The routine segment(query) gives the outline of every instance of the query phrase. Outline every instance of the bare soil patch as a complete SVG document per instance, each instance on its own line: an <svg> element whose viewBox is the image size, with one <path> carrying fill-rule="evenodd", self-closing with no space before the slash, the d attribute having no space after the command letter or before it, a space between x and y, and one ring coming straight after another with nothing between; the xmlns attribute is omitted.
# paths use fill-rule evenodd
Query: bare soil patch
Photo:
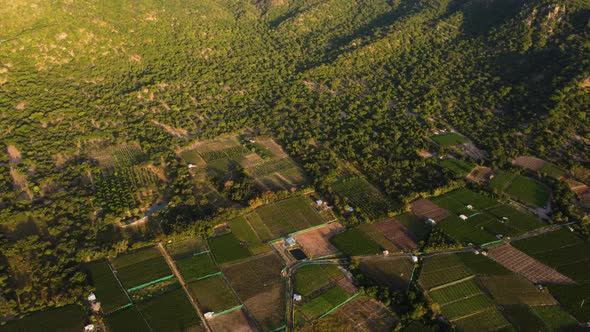
<svg viewBox="0 0 590 332"><path fill-rule="evenodd" d="M324 329L321 327L338 327L337 331L374 332L381 332L392 331L398 320L395 314L382 304L375 300L368 297L360 296L346 304L337 310L316 323L318 330L326 331L331 329Z"/></svg>
<svg viewBox="0 0 590 332"><path fill-rule="evenodd" d="M176 128L159 122L155 120L151 120L151 122L167 131L170 135L181 138L188 136L188 132L186 129L180 128Z"/></svg>
<svg viewBox="0 0 590 332"><path fill-rule="evenodd" d="M272 330L281 326L284 322L286 305L285 300L285 294L284 283L272 285L274 286L266 291L258 294L244 301L244 303L249 313L251 313L258 322L261 327L265 330Z"/></svg>
<svg viewBox="0 0 590 332"><path fill-rule="evenodd" d="M18 163L22 161L22 157L20 152L16 147L12 145L8 145L7 147L7 151L10 161L10 163L14 164Z"/></svg>
<svg viewBox="0 0 590 332"><path fill-rule="evenodd" d="M33 194L28 185L28 183L26 177L22 174L15 168L11 167L10 170L10 174L13 180L13 185L15 190L19 191L23 191L24 195L25 193L27 197L30 201L33 197Z"/></svg>
<svg viewBox="0 0 590 332"><path fill-rule="evenodd" d="M305 232L294 235L293 237L303 248L310 258L315 258L337 254L339 251L330 243L329 239L336 234L344 231L346 229L340 224L335 222L320 228L318 228Z"/></svg>
<svg viewBox="0 0 590 332"><path fill-rule="evenodd" d="M208 321L211 327L212 331L217 332L245 332L256 331L255 326L250 322L245 314L242 309L240 309L209 319Z"/></svg>
<svg viewBox="0 0 590 332"><path fill-rule="evenodd" d="M410 250L414 249L418 247L418 241L415 235L403 226L398 220L394 219L389 219L391 220L380 221L374 224L375 228L379 231L390 241L397 247L401 250Z"/></svg>
<svg viewBox="0 0 590 332"><path fill-rule="evenodd" d="M264 161L262 159L258 154L253 153L245 156L244 157L239 163L241 167L246 168L259 164Z"/></svg>
<svg viewBox="0 0 590 332"><path fill-rule="evenodd" d="M538 158L530 156L519 156L513 161L513 165L525 168L533 171L537 171L541 169L547 163L545 160Z"/></svg>
<svg viewBox="0 0 590 332"><path fill-rule="evenodd" d="M419 156L423 158L431 158L435 156L430 152L425 150L424 150L418 150L416 151Z"/></svg>
<svg viewBox="0 0 590 332"><path fill-rule="evenodd" d="M488 167L481 166L477 166L474 170L472 170L470 174L468 174L466 178L471 181L481 184L489 181L490 177L493 173L492 169Z"/></svg>
<svg viewBox="0 0 590 332"><path fill-rule="evenodd" d="M508 244L504 244L490 250L488 256L495 261L512 271L524 277L537 284L545 284L549 283L560 284L575 284L575 281L529 256Z"/></svg>
<svg viewBox="0 0 590 332"><path fill-rule="evenodd" d="M451 214L448 210L442 208L437 205L429 200L427 199L421 198L416 200L411 203L411 209L413 214L419 217L425 218L432 219L438 222L445 218Z"/></svg>

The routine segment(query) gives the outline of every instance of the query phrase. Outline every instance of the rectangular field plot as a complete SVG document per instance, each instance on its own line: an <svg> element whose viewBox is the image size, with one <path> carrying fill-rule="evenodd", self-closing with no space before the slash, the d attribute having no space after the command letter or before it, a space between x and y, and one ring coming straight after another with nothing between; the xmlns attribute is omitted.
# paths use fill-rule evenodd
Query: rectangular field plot
<svg viewBox="0 0 590 332"><path fill-rule="evenodd" d="M333 283L340 278L344 277L337 265L307 265L298 269L295 274L295 281L294 285L296 293L306 297Z"/></svg>
<svg viewBox="0 0 590 332"><path fill-rule="evenodd" d="M501 265L483 255L476 255L475 253L467 252L462 253L458 253L456 254L460 259L474 274L486 276L489 275L509 275L513 273Z"/></svg>
<svg viewBox="0 0 590 332"><path fill-rule="evenodd" d="M187 285L192 296L197 299L198 304L203 312L220 312L239 305L239 302L230 288L225 282L222 276L214 276L201 280L192 282Z"/></svg>
<svg viewBox="0 0 590 332"><path fill-rule="evenodd" d="M576 330L576 328L579 328L578 323L567 313L559 306L541 306L539 307L532 307L531 310L540 317L545 324L553 331L565 331Z"/></svg>
<svg viewBox="0 0 590 332"><path fill-rule="evenodd" d="M95 293L103 311L107 314L129 303L129 299L128 298L116 279L109 265L107 260L102 260L98 261L92 262L85 266L87 271L88 271L90 283L95 287Z"/></svg>
<svg viewBox="0 0 590 332"><path fill-rule="evenodd" d="M486 277L481 279L481 283L488 291L494 299L496 303L503 305L522 304L534 306L549 305L553 305L558 304L548 291L543 291L539 290L529 281L521 277L513 276L497 276L495 277Z"/></svg>
<svg viewBox="0 0 590 332"><path fill-rule="evenodd" d="M396 219L387 220L379 221L373 224L374 228L381 234L389 241L395 245L399 250L410 250L418 248L418 240L415 235L411 232L405 227Z"/></svg>
<svg viewBox="0 0 590 332"><path fill-rule="evenodd" d="M18 320L10 322L0 328L0 330L8 332L37 331L55 331L74 332L83 331L85 324L88 319L85 309L81 306L75 305L67 305L62 307L49 309L44 311L40 311L34 312Z"/></svg>
<svg viewBox="0 0 590 332"><path fill-rule="evenodd" d="M294 226L290 223L287 216L283 214L280 208L275 204L270 204L261 207L255 210L256 213L271 232L273 234L273 238L277 238L288 234L296 230Z"/></svg>
<svg viewBox="0 0 590 332"><path fill-rule="evenodd" d="M201 322L195 309L192 305L182 287L155 298L150 301L139 304L138 308L150 327L152 331L180 331L195 330L197 331L202 330Z"/></svg>
<svg viewBox="0 0 590 332"><path fill-rule="evenodd" d="M432 288L438 286L467 277L472 275L472 273L462 262L456 255L440 255L431 257L425 259L420 277L419 278L419 282L422 287L427 290Z"/></svg>
<svg viewBox="0 0 590 332"><path fill-rule="evenodd" d="M463 317L494 307L494 303L486 294L480 293L470 297L451 303L446 304L440 307L443 314L446 318L451 320L458 318Z"/></svg>
<svg viewBox="0 0 590 332"><path fill-rule="evenodd" d="M478 225L479 221L475 219L471 220L463 220L456 216L450 216L442 221L438 226L447 234L455 240L464 244L471 243L478 244L482 244L494 241L498 240L493 233L482 228L482 225ZM487 222L493 222L495 221L487 218Z"/></svg>
<svg viewBox="0 0 590 332"><path fill-rule="evenodd" d="M174 259L177 267L185 282L189 282L218 272L217 266L216 266L208 252L203 252L201 253L193 254L189 253L182 256L178 256Z"/></svg>
<svg viewBox="0 0 590 332"><path fill-rule="evenodd" d="M590 298L590 283L582 283L584 284L572 285L549 285L549 291L559 302L566 310L580 321L590 321L590 306L586 304Z"/></svg>
<svg viewBox="0 0 590 332"><path fill-rule="evenodd" d="M205 165L205 161L197 152L193 150L188 150L190 151L185 151L181 153L180 152L180 157L187 163L192 164L198 166L203 166Z"/></svg>
<svg viewBox="0 0 590 332"><path fill-rule="evenodd" d="M403 256L401 257L369 257L361 260L359 266L363 274L378 284L387 286L392 289L397 290L407 290L414 269L414 265L409 257Z"/></svg>
<svg viewBox="0 0 590 332"><path fill-rule="evenodd" d="M405 213L395 217L403 226L415 235L418 241L425 241L430 233L432 229L431 224L409 213Z"/></svg>
<svg viewBox="0 0 590 332"><path fill-rule="evenodd" d="M233 234L242 242L246 244L248 248L253 254L257 254L265 252L272 250L268 244L262 241L262 240L255 231L246 218L242 217L238 217L228 222Z"/></svg>
<svg viewBox="0 0 590 332"><path fill-rule="evenodd" d="M451 322L463 331L467 332L474 331L497 331L510 326L510 324L502 314L495 308L494 308L460 319Z"/></svg>
<svg viewBox="0 0 590 332"><path fill-rule="evenodd" d="M517 176L505 191L509 195L519 200L536 206L543 207L547 204L550 194L549 188L545 185L531 178L523 176Z"/></svg>
<svg viewBox="0 0 590 332"><path fill-rule="evenodd" d="M105 321L109 331L116 332L134 331L143 332L147 332L151 330L135 305L130 307L119 310L110 314L106 316Z"/></svg>
<svg viewBox="0 0 590 332"><path fill-rule="evenodd" d="M517 329L519 331L537 331L550 332L546 325L540 317L529 307L525 305L509 305L507 306L503 306L504 313L508 316L510 320Z"/></svg>
<svg viewBox="0 0 590 332"><path fill-rule="evenodd" d="M487 210L486 212L498 218L503 220L506 225L516 230L518 234L524 233L545 226L545 225L539 218L532 214L528 212L524 211L520 211L510 206L506 205L501 205L501 206Z"/></svg>
<svg viewBox="0 0 590 332"><path fill-rule="evenodd" d="M310 321L315 319L331 310L345 301L349 298L349 294L343 289L338 286L333 286L318 296L310 300L302 305L299 309L302 314Z"/></svg>
<svg viewBox="0 0 590 332"><path fill-rule="evenodd" d="M236 261L250 257L251 254L247 248L243 246L233 233L230 233L218 236L209 239L209 244L212 252L218 264L222 264L230 262Z"/></svg>
<svg viewBox="0 0 590 332"><path fill-rule="evenodd" d="M395 202L386 197L375 187L365 179L360 177L356 177L354 178L349 178L333 184L333 187L336 192L344 197L346 202L357 212L363 213L373 220L378 220L387 217L388 213L398 210L401 206L400 202Z"/></svg>
<svg viewBox="0 0 590 332"><path fill-rule="evenodd" d="M250 322L242 307L238 309L211 318L207 320L213 332L231 332L235 331L244 332L252 332L257 331L256 327Z"/></svg>
<svg viewBox="0 0 590 332"><path fill-rule="evenodd" d="M447 209L457 214L463 214L470 215L474 213L474 211L481 211L500 205L496 200L463 188L464 189L458 189L446 194L437 197L431 200L437 205ZM472 205L473 210L468 209L466 205Z"/></svg>
<svg viewBox="0 0 590 332"><path fill-rule="evenodd" d="M195 238L190 238L181 240L166 244L166 249L169 254L173 257L179 256L183 256L190 253L191 254L199 252L206 250L206 241L201 238L193 237Z"/></svg>
<svg viewBox="0 0 590 332"><path fill-rule="evenodd" d="M556 179L559 179L567 172L554 164L547 162L539 171L540 173L545 174Z"/></svg>
<svg viewBox="0 0 590 332"><path fill-rule="evenodd" d="M434 290L428 293L433 300L441 305L445 305L451 303L480 294L482 291L474 279L471 279L452 285Z"/></svg>
<svg viewBox="0 0 590 332"><path fill-rule="evenodd" d="M414 200L411 204L411 209L413 214L421 218L432 219L438 222L438 221L442 220L447 217L451 214L448 210L440 207L427 199L421 198L420 199Z"/></svg>
<svg viewBox="0 0 590 332"><path fill-rule="evenodd" d="M382 332L392 331L398 320L397 316L381 303L368 297L359 296L318 321L316 323L317 326L328 326L333 328L338 331Z"/></svg>
<svg viewBox="0 0 590 332"><path fill-rule="evenodd" d="M311 206L312 202L307 196L298 196L290 198L277 202L276 204L283 214L287 216L289 221L293 226L294 229L299 230L319 225L325 222L324 220L315 209Z"/></svg>
<svg viewBox="0 0 590 332"><path fill-rule="evenodd" d="M130 289L148 283L161 278L171 276L172 274L164 258L155 247L150 247L141 249L116 257L113 261L113 265L116 270L116 274L125 288Z"/></svg>
<svg viewBox="0 0 590 332"><path fill-rule="evenodd" d="M331 242L335 247L347 256L354 256L378 254L382 252L382 247L368 237L365 233L358 229L350 229L332 237Z"/></svg>
<svg viewBox="0 0 590 332"><path fill-rule="evenodd" d="M453 158L449 158L444 160L439 163L443 168L447 170L456 178L462 178L466 176L474 169L476 165L471 162Z"/></svg>
<svg viewBox="0 0 590 332"><path fill-rule="evenodd" d="M292 236L303 249L306 254L311 258L323 257L335 255L339 253L338 249L333 246L330 242L330 238L346 229L339 223L334 222L324 226L307 231L301 232Z"/></svg>
<svg viewBox="0 0 590 332"><path fill-rule="evenodd" d="M272 160L261 163L246 169L247 174L254 178L259 187L263 190L287 190L293 187L298 187L307 183L307 179L303 171L288 157L286 158Z"/></svg>
<svg viewBox="0 0 590 332"><path fill-rule="evenodd" d="M257 234L263 242L267 242L276 238L268 226L263 222L261 217L255 212L245 215L244 217L252 227Z"/></svg>
<svg viewBox="0 0 590 332"><path fill-rule="evenodd" d="M445 147L458 145L463 144L468 142L468 140L464 137L456 133L448 133L444 134L436 135L430 137L431 139L439 145Z"/></svg>

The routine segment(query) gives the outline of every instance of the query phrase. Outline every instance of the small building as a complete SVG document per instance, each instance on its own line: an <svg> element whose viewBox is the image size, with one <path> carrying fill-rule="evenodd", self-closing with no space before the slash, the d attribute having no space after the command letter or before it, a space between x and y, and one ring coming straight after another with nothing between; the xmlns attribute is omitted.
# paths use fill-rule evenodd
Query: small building
<svg viewBox="0 0 590 332"><path fill-rule="evenodd" d="M302 296L299 294L294 294L293 296L293 300L296 301L300 301L302 300Z"/></svg>
<svg viewBox="0 0 590 332"><path fill-rule="evenodd" d="M387 250L385 250L382 252L384 256L388 256L389 255L389 251Z"/></svg>
<svg viewBox="0 0 590 332"><path fill-rule="evenodd" d="M95 331L95 327L94 324L89 324L84 327L84 332L90 332Z"/></svg>
<svg viewBox="0 0 590 332"><path fill-rule="evenodd" d="M429 219L428 217L427 222L433 225L437 224L436 223L436 221L434 219L430 218Z"/></svg>
<svg viewBox="0 0 590 332"><path fill-rule="evenodd" d="M294 238L290 237L289 237L285 239L285 244L287 247L291 247L297 244L296 240Z"/></svg>
<svg viewBox="0 0 590 332"><path fill-rule="evenodd" d="M90 293L87 298L88 302L92 303L96 302L97 299L95 294L94 293Z"/></svg>
<svg viewBox="0 0 590 332"><path fill-rule="evenodd" d="M475 251L474 249L474 254L479 255L480 253L480 251L476 249Z"/></svg>
<svg viewBox="0 0 590 332"><path fill-rule="evenodd" d="M487 251L483 251L480 253L484 256L488 256L488 255Z"/></svg>
<svg viewBox="0 0 590 332"><path fill-rule="evenodd" d="M469 204L469 205L466 206L467 209L472 210L475 208L473 206Z"/></svg>
<svg viewBox="0 0 590 332"><path fill-rule="evenodd" d="M251 143L255 143L256 141L252 139L249 139L248 142Z"/></svg>
<svg viewBox="0 0 590 332"><path fill-rule="evenodd" d="M348 207L347 210L349 212L354 212L354 208L352 207Z"/></svg>
<svg viewBox="0 0 590 332"><path fill-rule="evenodd" d="M189 163L188 166L189 169L192 168L198 167L197 166L191 163Z"/></svg>
<svg viewBox="0 0 590 332"><path fill-rule="evenodd" d="M567 228L571 231L569 232L574 232L574 230L571 226L567 226Z"/></svg>
<svg viewBox="0 0 590 332"><path fill-rule="evenodd" d="M208 312L204 314L204 316L206 319L210 319L214 317L214 312Z"/></svg>
<svg viewBox="0 0 590 332"><path fill-rule="evenodd" d="M323 205L324 202L321 200L316 200L316 205L321 206L319 205Z"/></svg>
<svg viewBox="0 0 590 332"><path fill-rule="evenodd" d="M501 234L497 234L496 237L498 239L502 239L503 237L503 235Z"/></svg>
<svg viewBox="0 0 590 332"><path fill-rule="evenodd" d="M462 214L458 217L463 220L467 220L468 218L466 215Z"/></svg>
<svg viewBox="0 0 590 332"><path fill-rule="evenodd" d="M411 258L413 263L417 263L419 259L418 256L414 255L412 255Z"/></svg>

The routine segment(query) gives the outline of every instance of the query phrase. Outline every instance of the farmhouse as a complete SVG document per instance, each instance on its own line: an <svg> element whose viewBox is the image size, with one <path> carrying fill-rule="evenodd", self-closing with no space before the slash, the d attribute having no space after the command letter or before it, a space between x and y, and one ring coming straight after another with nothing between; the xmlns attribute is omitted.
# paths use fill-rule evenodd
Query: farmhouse
<svg viewBox="0 0 590 332"><path fill-rule="evenodd" d="M462 214L458 217L463 220L467 220L468 218L466 215Z"/></svg>

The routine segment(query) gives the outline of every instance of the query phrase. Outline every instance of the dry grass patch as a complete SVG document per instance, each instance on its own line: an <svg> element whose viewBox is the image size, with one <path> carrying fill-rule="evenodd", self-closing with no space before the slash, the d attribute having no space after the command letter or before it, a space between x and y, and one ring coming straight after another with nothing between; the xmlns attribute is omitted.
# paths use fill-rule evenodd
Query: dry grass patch
<svg viewBox="0 0 590 332"><path fill-rule="evenodd" d="M340 252L330 243L329 239L336 234L345 231L345 227L338 223L330 223L329 225L294 235L293 237L303 248L310 258L314 258L328 256L337 254Z"/></svg>
<svg viewBox="0 0 590 332"><path fill-rule="evenodd" d="M20 152L16 147L12 145L8 145L7 147L7 151L10 161L10 163L14 164L18 163L22 161L22 156Z"/></svg>
<svg viewBox="0 0 590 332"><path fill-rule="evenodd" d="M213 332L252 332L257 330L253 324L249 321L246 315L242 309L237 310L209 319L208 322Z"/></svg>
<svg viewBox="0 0 590 332"><path fill-rule="evenodd" d="M513 161L513 165L525 168L534 171L538 171L547 163L545 160L538 158L530 156L519 156Z"/></svg>
<svg viewBox="0 0 590 332"><path fill-rule="evenodd" d="M411 203L411 209L413 214L419 217L424 218L432 219L438 222L452 214L446 209L440 207L434 203L427 199L421 198L416 200Z"/></svg>

